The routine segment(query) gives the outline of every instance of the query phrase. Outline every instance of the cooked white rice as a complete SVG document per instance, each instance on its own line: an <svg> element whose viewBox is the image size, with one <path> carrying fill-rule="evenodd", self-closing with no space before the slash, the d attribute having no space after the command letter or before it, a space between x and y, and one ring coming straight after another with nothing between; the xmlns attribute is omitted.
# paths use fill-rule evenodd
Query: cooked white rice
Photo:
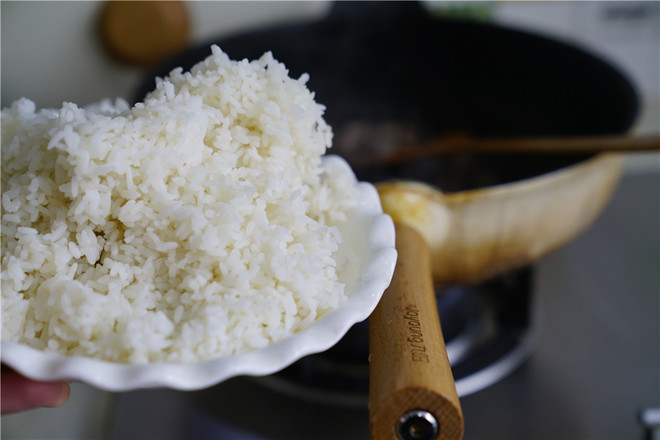
<svg viewBox="0 0 660 440"><path fill-rule="evenodd" d="M324 110L306 86L307 75L292 80L284 66L267 53L256 61L233 61L216 46L209 57L186 73L176 68L143 102L131 108L123 101L105 102L84 109L66 102L61 109L36 110L33 102L23 98L2 111L2 341L16 341L43 350L126 363L192 362L261 348L301 330L345 301L344 285L339 281L335 253L342 238L337 226L354 203L348 178L321 178L321 157L331 145L332 133L322 116Z"/></svg>

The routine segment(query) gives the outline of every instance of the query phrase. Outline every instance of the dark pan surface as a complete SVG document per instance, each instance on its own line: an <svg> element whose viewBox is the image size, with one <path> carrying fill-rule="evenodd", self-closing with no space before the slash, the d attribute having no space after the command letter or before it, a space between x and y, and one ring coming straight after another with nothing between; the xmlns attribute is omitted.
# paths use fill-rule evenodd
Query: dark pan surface
<svg viewBox="0 0 660 440"><path fill-rule="evenodd" d="M409 146L435 135L458 131L477 136L538 136L616 134L625 133L637 118L638 102L634 88L620 72L599 59L581 50L541 37L493 25L431 17L417 2L336 2L327 18L315 22L256 31L212 41L184 52L150 71L134 96L139 101L154 87L156 76L164 76L175 67L187 69L210 54L210 44L217 44L233 59L254 59L269 51L288 67L292 77L310 73L309 88L316 93L316 100L327 107L326 120L334 127L335 141L330 152L344 156L349 162L356 156ZM391 178L410 178L435 184L445 191L457 191L525 179L579 162L587 157L543 155L473 155L461 154L374 170L355 170L361 179L375 181Z"/></svg>

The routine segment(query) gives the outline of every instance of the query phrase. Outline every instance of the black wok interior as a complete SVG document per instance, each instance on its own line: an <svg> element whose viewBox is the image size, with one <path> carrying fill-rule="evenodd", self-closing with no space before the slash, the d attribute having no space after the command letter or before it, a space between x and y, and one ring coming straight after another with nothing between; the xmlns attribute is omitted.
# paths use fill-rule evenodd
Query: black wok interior
<svg viewBox="0 0 660 440"><path fill-rule="evenodd" d="M152 69L136 92L134 100L139 101L154 87L156 76L164 76L175 67L189 68L210 54L210 44L217 44L233 59L256 59L268 50L288 67L292 77L310 73L309 88L316 93L316 100L326 106L326 120L333 126L335 141L330 153L338 154L349 160L388 149L406 148L433 136L457 131L476 136L547 136L620 134L628 131L637 117L638 103L635 89L620 72L599 59L581 50L538 36L489 24L434 17L417 2L336 2L326 18L318 21L255 31L212 41L186 51ZM394 178L416 179L435 184L444 191L456 191L493 185L532 177L585 160L586 156L525 154L453 155L373 169L355 169L359 179L375 181Z"/></svg>

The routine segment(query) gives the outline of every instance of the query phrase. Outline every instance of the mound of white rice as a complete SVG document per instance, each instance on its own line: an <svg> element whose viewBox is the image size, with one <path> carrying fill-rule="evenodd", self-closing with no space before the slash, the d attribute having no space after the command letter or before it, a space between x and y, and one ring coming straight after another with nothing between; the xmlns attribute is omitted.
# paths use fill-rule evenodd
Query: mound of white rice
<svg viewBox="0 0 660 440"><path fill-rule="evenodd" d="M321 157L331 145L332 133L322 116L324 110L306 86L307 76L292 80L284 66L267 53L256 61L233 61L217 47L212 47L212 55L185 74L180 68L171 72L143 102L130 109L124 101L106 102L85 109L66 102L61 109L36 110L33 102L23 98L2 112L2 340L19 342L43 350L126 363L192 362L261 348L301 330L345 301L344 285L339 281L335 253L341 240L337 226L354 203L348 178L322 178Z"/></svg>

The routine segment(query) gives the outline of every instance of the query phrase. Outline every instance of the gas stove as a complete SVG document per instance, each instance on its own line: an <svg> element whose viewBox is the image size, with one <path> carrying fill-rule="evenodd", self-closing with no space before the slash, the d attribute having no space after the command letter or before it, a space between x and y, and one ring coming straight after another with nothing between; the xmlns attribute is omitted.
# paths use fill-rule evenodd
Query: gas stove
<svg viewBox="0 0 660 440"><path fill-rule="evenodd" d="M463 397L486 388L501 380L521 365L533 351L535 344L536 332L532 322L533 282L533 268L527 267L478 284L442 287L438 286L436 296L443 334L459 397ZM257 382L273 390L301 399L352 407L367 407L369 385L368 370L368 323L365 321L354 326L338 344L325 352L304 358L279 373L258 379Z"/></svg>

